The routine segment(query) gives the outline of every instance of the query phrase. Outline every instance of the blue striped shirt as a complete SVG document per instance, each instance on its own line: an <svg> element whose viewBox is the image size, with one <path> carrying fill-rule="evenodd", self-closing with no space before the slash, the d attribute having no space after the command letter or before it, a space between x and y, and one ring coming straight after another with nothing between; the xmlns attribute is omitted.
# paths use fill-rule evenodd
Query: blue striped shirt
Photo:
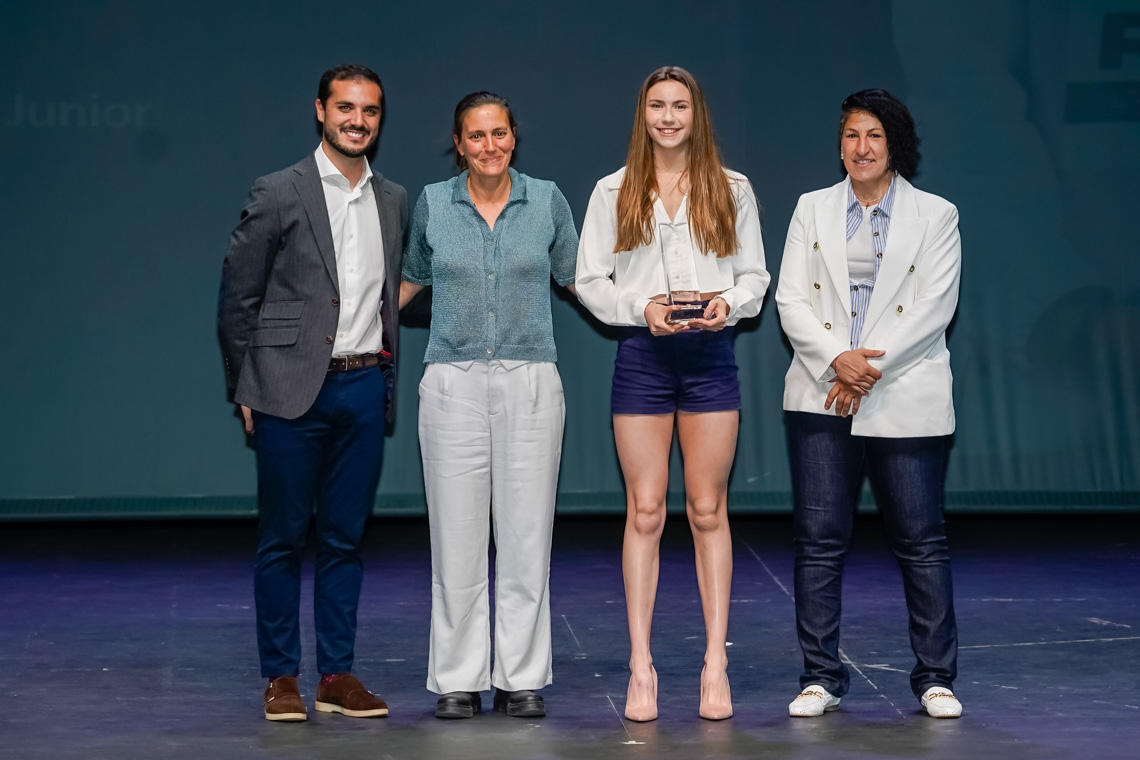
<svg viewBox="0 0 1140 760"><path fill-rule="evenodd" d="M896 186L892 178L891 185L881 200L872 210L870 219L873 249L875 253L874 266L874 278L860 283L851 283L851 319L850 346L852 350L858 347L865 316L886 246ZM849 181L847 195L846 240L850 241L862 225L863 217L861 206Z"/></svg>

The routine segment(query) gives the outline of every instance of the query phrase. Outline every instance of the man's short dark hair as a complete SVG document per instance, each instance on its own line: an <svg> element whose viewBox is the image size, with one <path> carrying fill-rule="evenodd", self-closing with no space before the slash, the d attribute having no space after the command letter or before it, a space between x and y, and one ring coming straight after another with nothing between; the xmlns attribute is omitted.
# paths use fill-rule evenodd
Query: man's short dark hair
<svg viewBox="0 0 1140 760"><path fill-rule="evenodd" d="M321 76L318 91L318 98L323 105L331 95L331 86L334 81L369 81L374 83L379 87L381 95L380 101L383 109L384 95L384 88L378 75L367 67L357 64L344 64L328 70Z"/></svg>

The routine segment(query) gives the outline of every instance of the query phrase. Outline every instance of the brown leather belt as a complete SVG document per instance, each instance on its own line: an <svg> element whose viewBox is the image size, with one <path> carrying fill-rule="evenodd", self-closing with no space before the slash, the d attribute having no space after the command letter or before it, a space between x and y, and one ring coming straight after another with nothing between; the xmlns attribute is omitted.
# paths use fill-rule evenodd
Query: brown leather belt
<svg viewBox="0 0 1140 760"><path fill-rule="evenodd" d="M330 361L328 369L329 372L341 372L375 366L381 363L382 358L380 353L371 353L373 354L353 355L342 357L333 357Z"/></svg>

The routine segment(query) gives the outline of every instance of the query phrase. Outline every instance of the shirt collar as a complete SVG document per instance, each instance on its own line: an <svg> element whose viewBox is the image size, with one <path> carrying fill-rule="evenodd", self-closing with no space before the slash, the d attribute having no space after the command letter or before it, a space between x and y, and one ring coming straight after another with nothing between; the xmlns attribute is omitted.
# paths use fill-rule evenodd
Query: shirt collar
<svg viewBox="0 0 1140 760"><path fill-rule="evenodd" d="M526 177L512 168L508 168L511 181L511 191L506 205L510 205L516 202L523 202L527 201ZM469 171L465 170L453 179L452 203L462 202L474 206L468 189L467 182Z"/></svg>
<svg viewBox="0 0 1140 760"><path fill-rule="evenodd" d="M342 186L345 191L349 191L350 185L348 180L333 163L325 153L322 144L318 144L314 155L321 180L332 179L334 183ZM365 160L363 173L361 179L357 184L357 190L365 187L373 175L369 162Z"/></svg>
<svg viewBox="0 0 1140 760"><path fill-rule="evenodd" d="M892 175L891 183L889 189L879 202L871 210L877 210L881 214L889 219L892 211L896 188L898 184L895 180L897 175ZM860 204L854 193L849 175L846 180L847 186L847 211L850 215Z"/></svg>

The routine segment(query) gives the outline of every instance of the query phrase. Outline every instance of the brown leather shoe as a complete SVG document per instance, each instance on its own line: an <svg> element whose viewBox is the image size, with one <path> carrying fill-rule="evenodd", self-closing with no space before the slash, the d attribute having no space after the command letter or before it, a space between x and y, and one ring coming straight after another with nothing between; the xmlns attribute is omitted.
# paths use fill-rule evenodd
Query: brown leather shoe
<svg viewBox="0 0 1140 760"><path fill-rule="evenodd" d="M264 694L264 703L265 719L272 721L289 721L294 722L307 720L307 711L298 689L296 676L280 676L271 681Z"/></svg>
<svg viewBox="0 0 1140 760"><path fill-rule="evenodd" d="M365 689L359 680L351 674L342 674L330 683L321 683L317 690L315 706L318 711L340 713L350 717L383 717L388 715L389 711L386 703Z"/></svg>

